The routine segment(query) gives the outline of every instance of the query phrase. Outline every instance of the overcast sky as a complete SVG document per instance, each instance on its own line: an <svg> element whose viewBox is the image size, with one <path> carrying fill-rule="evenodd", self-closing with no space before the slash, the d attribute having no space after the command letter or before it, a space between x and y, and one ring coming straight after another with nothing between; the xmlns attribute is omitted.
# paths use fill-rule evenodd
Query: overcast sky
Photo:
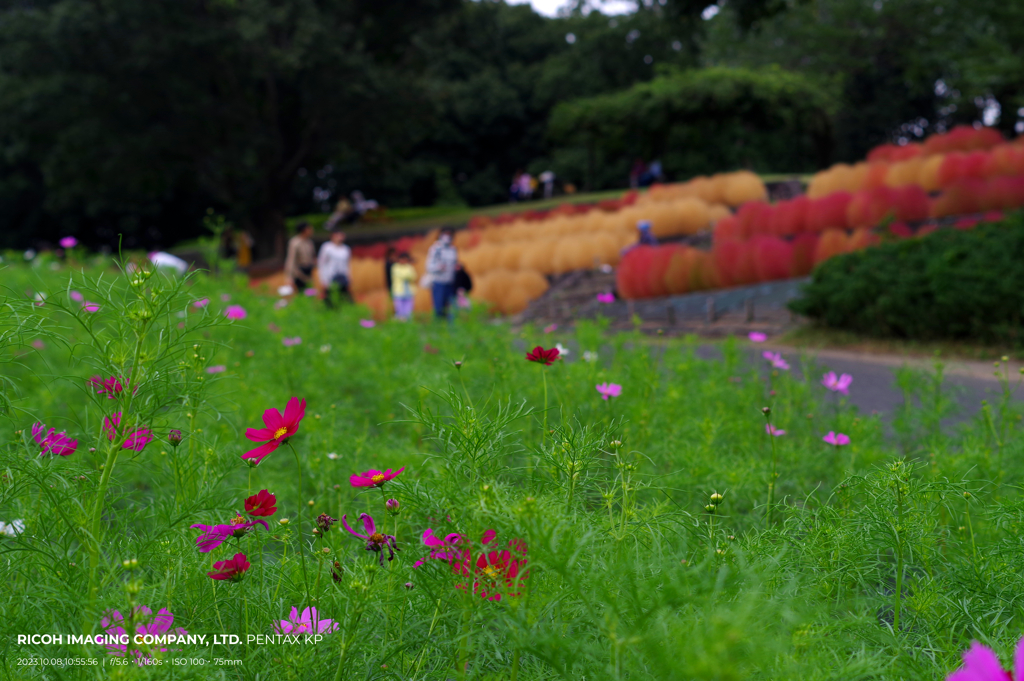
<svg viewBox="0 0 1024 681"><path fill-rule="evenodd" d="M545 16L554 17L559 9L565 5L567 0L507 0L508 4L530 4L536 12ZM635 7L635 2L627 0L607 0L604 2L592 2L591 4L605 14L620 14L632 11Z"/></svg>

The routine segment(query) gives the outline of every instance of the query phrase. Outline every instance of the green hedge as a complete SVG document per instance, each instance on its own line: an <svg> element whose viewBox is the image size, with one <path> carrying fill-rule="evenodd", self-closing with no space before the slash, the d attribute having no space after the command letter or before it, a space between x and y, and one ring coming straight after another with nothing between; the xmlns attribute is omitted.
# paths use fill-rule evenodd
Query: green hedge
<svg viewBox="0 0 1024 681"><path fill-rule="evenodd" d="M790 303L791 309L824 325L870 335L924 340L941 339L969 339L1021 343L1024 312L1024 216L1018 212L997 223L987 224L966 232L947 228L922 238L891 243L830 259L817 268L802 297Z"/></svg>

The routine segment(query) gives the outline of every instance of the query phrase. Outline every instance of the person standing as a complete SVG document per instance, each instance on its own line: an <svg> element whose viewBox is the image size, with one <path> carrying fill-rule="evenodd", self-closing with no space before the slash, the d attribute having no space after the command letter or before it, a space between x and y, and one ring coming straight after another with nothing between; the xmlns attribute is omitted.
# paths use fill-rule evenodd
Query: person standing
<svg viewBox="0 0 1024 681"><path fill-rule="evenodd" d="M457 305L459 308L468 309L472 306L467 294L471 291L473 286L472 279L462 263L460 261L456 266L456 272L454 277L453 284L455 290Z"/></svg>
<svg viewBox="0 0 1024 681"><path fill-rule="evenodd" d="M412 264L410 255L406 252L402 252L392 266L390 275L391 283L390 293L393 299L395 315L396 319L405 321L411 318L413 312L415 296L415 283L417 276L416 271Z"/></svg>
<svg viewBox="0 0 1024 681"><path fill-rule="evenodd" d="M321 246L317 261L318 276L325 289L325 302L328 307L333 307L332 290L337 287L340 300L349 298L349 287L351 250L345 243L345 233L339 230L331 232L330 239Z"/></svg>
<svg viewBox="0 0 1024 681"><path fill-rule="evenodd" d="M396 254L397 254L396 249L392 246L388 246L385 254L384 265L384 269L386 289L389 295L392 295L393 286L392 275L392 268L397 261Z"/></svg>
<svg viewBox="0 0 1024 681"><path fill-rule="evenodd" d="M291 286L298 291L303 291L311 286L312 272L316 262L316 252L313 240L313 226L304 221L298 224L296 235L291 238L288 243L284 269L286 278Z"/></svg>
<svg viewBox="0 0 1024 681"><path fill-rule="evenodd" d="M451 300L454 295L454 282L458 257L457 251L452 242L453 232L452 228L443 228L438 239L428 250L426 266L426 271L432 283L432 297L436 316L440 320L448 315Z"/></svg>

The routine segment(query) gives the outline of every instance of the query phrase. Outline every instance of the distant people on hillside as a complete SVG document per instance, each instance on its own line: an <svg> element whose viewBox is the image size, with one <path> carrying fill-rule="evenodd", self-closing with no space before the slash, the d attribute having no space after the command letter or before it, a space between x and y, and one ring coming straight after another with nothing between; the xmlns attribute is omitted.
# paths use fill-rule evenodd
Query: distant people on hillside
<svg viewBox="0 0 1024 681"><path fill-rule="evenodd" d="M336 289L339 302L350 298L349 284L350 280L350 272L351 250L345 243L345 233L339 230L335 230L330 234L330 239L321 246L317 261L317 269L320 282L325 288L325 302L327 307L333 307L334 303L333 299Z"/></svg>
<svg viewBox="0 0 1024 681"><path fill-rule="evenodd" d="M654 160L648 165L646 169L641 175L639 179L639 186L643 187L647 187L656 182L662 182L664 179L662 165L659 160Z"/></svg>
<svg viewBox="0 0 1024 681"><path fill-rule="evenodd" d="M519 177L519 201L526 201L531 199L535 188L535 180L528 172L522 172Z"/></svg>
<svg viewBox="0 0 1024 681"><path fill-rule="evenodd" d="M369 211L378 209L379 205L376 200L366 199L360 190L354 190L351 194L353 208L360 218Z"/></svg>
<svg viewBox="0 0 1024 681"><path fill-rule="evenodd" d="M632 164L629 176L629 185L631 189L637 189L640 185L641 178L647 170L646 165L641 158L636 158Z"/></svg>
<svg viewBox="0 0 1024 681"><path fill-rule="evenodd" d="M458 262L456 266L456 270L453 283L456 294L456 300L458 308L469 309L471 305L468 295L473 286L472 279L462 263Z"/></svg>
<svg viewBox="0 0 1024 681"><path fill-rule="evenodd" d="M303 291L311 286L312 272L316 262L316 254L315 245L312 238L314 230L308 222L302 221L297 226L296 234L288 242L284 269L286 278L291 286L298 291Z"/></svg>
<svg viewBox="0 0 1024 681"><path fill-rule="evenodd" d="M340 224L346 224L352 222L358 217L350 201L347 198L343 197L336 203L334 211L325 223L325 229L329 232L333 230Z"/></svg>
<svg viewBox="0 0 1024 681"><path fill-rule="evenodd" d="M555 174L552 170L548 170L541 173L538 177L539 182L543 185L543 196L546 200L552 198L554 189Z"/></svg>
<svg viewBox="0 0 1024 681"><path fill-rule="evenodd" d="M392 294L392 267L397 261L396 249L392 246L388 246L385 253L384 267L386 290L390 296Z"/></svg>
<svg viewBox="0 0 1024 681"><path fill-rule="evenodd" d="M426 271L431 283L431 290L435 314L438 319L442 319L448 316L450 304L455 292L454 280L458 261L458 253L452 242L454 231L450 228L443 228L438 239L428 250L426 266Z"/></svg>
<svg viewBox="0 0 1024 681"><path fill-rule="evenodd" d="M637 222L637 227L639 234L639 238L638 243L643 245L658 246L658 241L652 232L652 223L648 220L641 220Z"/></svg>
<svg viewBox="0 0 1024 681"><path fill-rule="evenodd" d="M417 275L410 256L407 252L403 252L398 255L397 259L391 267L389 275L389 291L392 295L396 319L403 321L410 319L413 313L415 297L415 283Z"/></svg>
<svg viewBox="0 0 1024 681"><path fill-rule="evenodd" d="M517 170L514 174L509 190L509 201L512 203L517 203L520 199L520 178L523 172Z"/></svg>

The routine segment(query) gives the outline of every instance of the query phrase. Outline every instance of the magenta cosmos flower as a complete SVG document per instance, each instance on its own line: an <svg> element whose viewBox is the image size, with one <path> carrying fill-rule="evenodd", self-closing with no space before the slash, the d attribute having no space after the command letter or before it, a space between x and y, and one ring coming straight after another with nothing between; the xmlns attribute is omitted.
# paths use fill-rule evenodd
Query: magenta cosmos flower
<svg viewBox="0 0 1024 681"><path fill-rule="evenodd" d="M247 522L241 515L237 515L229 524L210 525L194 524L189 527L201 529L201 534L197 537L196 542L200 552L208 552L219 546L230 537L240 538L244 536L257 524L262 524L269 532L269 526L266 521L258 519Z"/></svg>
<svg viewBox="0 0 1024 681"><path fill-rule="evenodd" d="M193 303L193 307L198 309L205 308L210 302L208 298L203 298L198 300Z"/></svg>
<svg viewBox="0 0 1024 681"><path fill-rule="evenodd" d="M822 384L828 389L834 392L840 392L845 395L849 395L849 387L852 382L852 376L845 373L837 377L835 372L831 371L823 375Z"/></svg>
<svg viewBox="0 0 1024 681"><path fill-rule="evenodd" d="M767 335L763 333L759 332L750 332L748 335L748 339L753 342L758 343L765 342L767 339Z"/></svg>
<svg viewBox="0 0 1024 681"><path fill-rule="evenodd" d="M122 396L128 386L126 380L123 384L121 378L113 376L104 379L97 375L90 378L90 382L98 395L106 395L107 399L114 399Z"/></svg>
<svg viewBox="0 0 1024 681"><path fill-rule="evenodd" d="M65 249L70 249L75 247L78 243L77 239L73 236L67 236L60 239L59 242L60 246Z"/></svg>
<svg viewBox="0 0 1024 681"><path fill-rule="evenodd" d="M316 634L333 633L339 629L339 625L330 619L320 619L316 608L311 607L304 609L300 615L296 607L292 607L288 620L282 620L272 626L277 634L289 634L293 635L304 634Z"/></svg>
<svg viewBox="0 0 1024 681"><path fill-rule="evenodd" d="M226 365L212 365L206 369L206 372L210 374L216 374L221 373L226 371Z"/></svg>
<svg viewBox="0 0 1024 681"><path fill-rule="evenodd" d="M123 449L131 449L140 453L153 438L151 431L147 427L143 427L128 434L122 446ZM109 417L105 417L103 426L109 440L113 441L117 438L121 420L122 412L118 412Z"/></svg>
<svg viewBox="0 0 1024 681"><path fill-rule="evenodd" d="M543 332L547 334L552 333L557 330L558 326L557 323L553 323L543 328Z"/></svg>
<svg viewBox="0 0 1024 681"><path fill-rule="evenodd" d="M85 301L83 304L83 308L86 312L93 313L98 312L101 306L97 303L89 301Z"/></svg>
<svg viewBox="0 0 1024 681"><path fill-rule="evenodd" d="M779 429L769 423L765 425L765 429L766 433L774 437L784 436L787 432L785 430Z"/></svg>
<svg viewBox="0 0 1024 681"><path fill-rule="evenodd" d="M536 346L534 349L526 354L526 359L531 362L541 363L546 366L551 366L560 354L558 348L545 349L541 346Z"/></svg>
<svg viewBox="0 0 1024 681"><path fill-rule="evenodd" d="M71 290L69 296L73 301L81 303L84 301L84 297L82 293L81 293L76 290Z"/></svg>
<svg viewBox="0 0 1024 681"><path fill-rule="evenodd" d="M245 319L247 315L246 309L238 305L231 305L226 308L225 314L228 319L236 320Z"/></svg>
<svg viewBox="0 0 1024 681"><path fill-rule="evenodd" d="M369 319L361 319L359 323L364 328L374 328L376 325L376 321Z"/></svg>
<svg viewBox="0 0 1024 681"><path fill-rule="evenodd" d="M827 435L822 438L824 442L837 447L842 446L849 445L851 440L847 435L840 433L835 433L834 431L830 431Z"/></svg>
<svg viewBox="0 0 1024 681"><path fill-rule="evenodd" d="M622 386L618 384L610 383L597 384L596 388L602 398L607 401L612 397L617 397L621 395L622 391Z"/></svg>
<svg viewBox="0 0 1024 681"><path fill-rule="evenodd" d="M946 681L1024 681L1024 637L1017 644L1014 655L1014 667L1012 677L1010 672L1004 671L994 651L976 641L972 641L970 648L963 653L963 666L946 677Z"/></svg>
<svg viewBox="0 0 1024 681"><path fill-rule="evenodd" d="M302 343L302 338L297 336L292 338L286 337L282 338L282 343L285 347L289 347L298 345Z"/></svg>
<svg viewBox="0 0 1024 681"><path fill-rule="evenodd" d="M353 535L359 538L366 540L366 550L378 553L380 566L384 567L384 556L383 549L387 548L389 553L388 558L388 562L394 559L394 551L397 549L395 536L378 533L372 517L365 513L361 513L360 518L363 522L366 535L355 532L347 523L347 515L343 515L342 522L344 527Z"/></svg>
<svg viewBox="0 0 1024 681"><path fill-rule="evenodd" d="M297 432L299 425L305 414L306 401L293 397L288 400L283 416L277 409L267 409L263 415L263 420L266 427L261 429L249 428L246 432L246 437L253 442L264 442L260 446L244 454L241 458L253 460L253 465L257 465L268 455L274 451Z"/></svg>
<svg viewBox="0 0 1024 681"><path fill-rule="evenodd" d="M383 472L371 469L361 474L353 474L350 478L350 482L353 487L381 487L387 482L404 472L405 466L393 472L390 468Z"/></svg>
<svg viewBox="0 0 1024 681"><path fill-rule="evenodd" d="M228 560L215 562L212 571L207 573L208 577L215 580L223 580L240 581L250 566L245 554L237 553L234 557Z"/></svg>
<svg viewBox="0 0 1024 681"><path fill-rule="evenodd" d="M57 433L52 427L47 433L44 423L38 422L32 426L32 434L34 439L41 449L40 456L51 454L56 454L62 456L67 456L75 452L78 444L77 440L69 438L65 432Z"/></svg>
<svg viewBox="0 0 1024 681"><path fill-rule="evenodd" d="M779 353L773 353L769 351L766 351L761 354L765 360L769 362L774 369L785 370L789 370L790 366Z"/></svg>
<svg viewBox="0 0 1024 681"><path fill-rule="evenodd" d="M131 628L136 636L164 636L169 634L184 636L189 633L181 627L173 628L174 616L168 609L162 608L155 617L147 606L136 606L131 615L131 621L127 622L119 611L107 611L101 621L101 626L108 635L120 637L130 635L124 625L131 624ZM144 643L137 644L132 641L132 655L137 658L138 665L145 665L154 651L167 652L167 648L153 648ZM128 645L111 642L104 644L110 655L126 657Z"/></svg>
<svg viewBox="0 0 1024 681"><path fill-rule="evenodd" d="M474 559L473 551L466 539L458 534L449 535L440 541L430 529L424 533L424 543L432 549L429 558L449 562L454 573L473 580L473 593L487 600L501 601L502 595L518 597L522 582L527 578L526 561L527 545L520 539L512 539L505 550L493 550L496 532L491 528L485 532L481 540L484 550ZM458 584L458 589L466 588L465 584Z"/></svg>
<svg viewBox="0 0 1024 681"><path fill-rule="evenodd" d="M597 302L606 304L615 303L615 298L614 294L609 292L603 293L598 293L596 297Z"/></svg>
<svg viewBox="0 0 1024 681"><path fill-rule="evenodd" d="M277 510L276 505L276 496L264 488L256 494L245 499L244 504L246 514L253 516L271 516L275 514Z"/></svg>

